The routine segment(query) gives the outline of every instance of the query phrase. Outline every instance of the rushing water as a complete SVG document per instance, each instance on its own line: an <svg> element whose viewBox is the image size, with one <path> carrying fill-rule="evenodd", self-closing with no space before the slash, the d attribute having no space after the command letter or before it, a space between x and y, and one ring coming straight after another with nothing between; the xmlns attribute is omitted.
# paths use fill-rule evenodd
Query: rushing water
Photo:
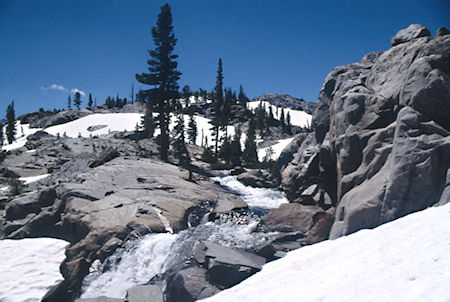
<svg viewBox="0 0 450 302"><path fill-rule="evenodd" d="M129 241L113 255L102 263L95 261L91 267L90 273L83 282L82 298L97 297L103 295L114 298L125 298L126 290L136 285L147 283L152 278L169 270L175 270L182 267L184 263L191 261L192 251L196 244L203 240L208 240L225 246L248 250L265 242L273 234L268 234L258 231L259 217L251 210L221 215L213 222L209 222L205 218L200 225L187 229L176 234L163 233L157 234L149 234L137 239ZM281 192L269 189L253 188L245 186L239 182L232 176L222 175L212 179L217 181L223 186L239 194L249 204L250 208L265 209L276 207L283 203L288 202Z"/></svg>

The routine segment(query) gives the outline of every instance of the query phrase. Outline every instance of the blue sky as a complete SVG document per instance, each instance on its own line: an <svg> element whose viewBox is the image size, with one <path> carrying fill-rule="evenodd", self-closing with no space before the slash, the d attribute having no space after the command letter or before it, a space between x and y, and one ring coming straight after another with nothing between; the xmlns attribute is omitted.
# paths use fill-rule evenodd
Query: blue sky
<svg viewBox="0 0 450 302"><path fill-rule="evenodd" d="M174 19L174 30L178 41L175 51L179 56L179 70L183 73L179 87L188 84L194 89L202 88L210 90L214 87L218 57L223 58L225 86L237 89L241 83L250 98L267 93L285 93L311 101L316 100L324 79L333 67L358 61L367 52L385 50L390 47L390 39L396 32L412 23L421 23L428 27L433 36L439 26L450 27L450 5L444 0L415 1L297 1L263 0L235 1L181 0L168 2L171 6ZM149 29L155 25L160 6L168 1L146 0L141 1L101 0L56 1L50 0L0 0L0 35L2 42L0 53L0 118L4 117L7 104L14 99L17 114L43 109L64 108L73 88L91 94L102 104L108 95L129 97L132 83L138 90L141 86L135 79L134 74L147 71L148 49L154 48Z"/></svg>

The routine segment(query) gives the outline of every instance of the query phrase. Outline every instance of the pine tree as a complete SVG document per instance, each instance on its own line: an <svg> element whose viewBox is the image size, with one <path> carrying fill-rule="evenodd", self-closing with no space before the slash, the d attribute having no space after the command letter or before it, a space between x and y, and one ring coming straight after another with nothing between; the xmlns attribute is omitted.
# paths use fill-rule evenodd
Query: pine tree
<svg viewBox="0 0 450 302"><path fill-rule="evenodd" d="M191 114L189 115L188 130L187 129L188 133L189 140L191 144L195 144L198 133L197 124L195 118L191 110Z"/></svg>
<svg viewBox="0 0 450 302"><path fill-rule="evenodd" d="M7 107L6 113L6 117L7 123L5 130L6 130L6 135L8 143L10 144L14 141L16 133L16 127L15 123L16 119L15 118L14 101L12 101Z"/></svg>
<svg viewBox="0 0 450 302"><path fill-rule="evenodd" d="M93 101L91 93L89 95L88 105L87 103L88 107L88 109L92 109L93 103Z"/></svg>
<svg viewBox="0 0 450 302"><path fill-rule="evenodd" d="M80 108L81 102L82 104L81 100L81 96L80 92L76 91L78 92L75 92L74 100L74 104L77 108L79 110Z"/></svg>
<svg viewBox="0 0 450 302"><path fill-rule="evenodd" d="M146 109L146 113L144 115L141 119L141 123L139 129L141 133L141 137L144 138L151 138L154 136L154 132L156 127L152 112L151 111L151 107L147 107Z"/></svg>
<svg viewBox="0 0 450 302"><path fill-rule="evenodd" d="M248 165L252 166L258 162L257 150L256 141L255 143L256 135L256 127L255 122L253 119L249 121L248 129L246 135L246 139L244 145L244 149L243 158Z"/></svg>
<svg viewBox="0 0 450 302"><path fill-rule="evenodd" d="M239 104L244 108L246 108L248 100L248 99L244 92L243 87L241 84L239 88L238 100Z"/></svg>
<svg viewBox="0 0 450 302"><path fill-rule="evenodd" d="M71 97L69 94L68 99L68 107L66 107L70 110L72 108L71 105Z"/></svg>
<svg viewBox="0 0 450 302"><path fill-rule="evenodd" d="M214 155L217 159L218 152L219 134L220 127L223 125L222 120L222 109L224 100L223 99L223 75L222 60L223 59L219 58L217 74L216 81L216 85L214 89L213 98L213 116L210 122L212 126L211 130L213 131L214 151Z"/></svg>
<svg viewBox="0 0 450 302"><path fill-rule="evenodd" d="M281 128L284 130L286 126L285 121L285 117L284 108L281 109L280 120Z"/></svg>
<svg viewBox="0 0 450 302"><path fill-rule="evenodd" d="M237 166L241 164L241 158L242 154L241 141L242 132L240 126L235 127L235 133L233 137L233 139L231 143L230 162L234 165L232 166Z"/></svg>
<svg viewBox="0 0 450 302"><path fill-rule="evenodd" d="M291 121L290 112L288 111L286 115L286 130L288 134L292 134L292 128Z"/></svg>
<svg viewBox="0 0 450 302"><path fill-rule="evenodd" d="M3 126L2 122L1 124L0 122L0 153L1 151L1 147L3 146L4 142Z"/></svg>
<svg viewBox="0 0 450 302"><path fill-rule="evenodd" d="M189 98L191 94L190 87L187 85L185 85L182 89L182 95L185 102L186 107L188 107L190 104Z"/></svg>
<svg viewBox="0 0 450 302"><path fill-rule="evenodd" d="M143 91L144 97L152 100L148 105L153 107L153 111L157 113L158 126L160 130L159 149L161 161L168 161L169 137L169 130L170 116L174 109L176 100L179 94L178 90L179 88L177 82L181 75L177 68L178 64L175 60L178 56L172 53L177 41L173 32L172 17L169 4L166 4L161 7L161 13L158 15L157 26L152 28L152 35L155 46L155 49L149 51L151 59L147 61L150 73L136 74L136 79L141 83L152 86L150 89Z"/></svg>
<svg viewBox="0 0 450 302"><path fill-rule="evenodd" d="M175 158L179 160L178 161L181 166L187 167L190 163L190 158L189 153L186 147L185 140L185 131L184 120L184 116L180 111L177 115L176 125L173 130L173 134L174 140L173 144L174 154Z"/></svg>
<svg viewBox="0 0 450 302"><path fill-rule="evenodd" d="M135 99L134 100L135 96L134 89L134 84L132 84L131 87L131 96L130 94L131 100L131 104L133 104Z"/></svg>

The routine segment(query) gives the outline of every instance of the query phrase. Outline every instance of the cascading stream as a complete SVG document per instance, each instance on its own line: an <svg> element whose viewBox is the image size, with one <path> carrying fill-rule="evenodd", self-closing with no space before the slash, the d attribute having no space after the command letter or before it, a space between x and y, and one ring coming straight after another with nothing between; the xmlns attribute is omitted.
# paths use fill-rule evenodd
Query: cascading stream
<svg viewBox="0 0 450 302"><path fill-rule="evenodd" d="M128 242L102 263L95 261L91 267L90 274L83 280L82 298L97 297L103 295L114 298L124 298L127 289L140 284L145 284L154 277L170 270L177 270L190 260L194 246L200 241L207 240L226 246L240 249L249 250L267 241L272 234L264 233L256 230L260 220L256 214L252 213L252 209L260 210L273 208L288 202L282 193L271 189L246 187L234 177L223 174L212 179L230 190L241 195L242 199L249 204L250 210L241 214L237 213L226 215L221 215L213 222L208 222L204 219L200 225L184 230L176 234L165 233L149 234Z"/></svg>

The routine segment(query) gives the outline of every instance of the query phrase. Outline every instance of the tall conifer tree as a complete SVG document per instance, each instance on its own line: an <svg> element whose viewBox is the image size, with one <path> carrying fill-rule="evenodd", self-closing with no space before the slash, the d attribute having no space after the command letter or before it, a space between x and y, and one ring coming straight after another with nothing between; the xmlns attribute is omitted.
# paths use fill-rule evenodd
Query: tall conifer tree
<svg viewBox="0 0 450 302"><path fill-rule="evenodd" d="M75 92L74 101L73 100L74 106L76 106L78 110L80 109L81 101L81 96L80 92L76 91L78 92Z"/></svg>
<svg viewBox="0 0 450 302"><path fill-rule="evenodd" d="M93 103L93 101L91 93L89 95L88 104L87 104L89 109L92 109Z"/></svg>
<svg viewBox="0 0 450 302"><path fill-rule="evenodd" d="M219 134L220 127L222 126L222 109L224 101L223 96L223 75L222 60L223 59L219 58L217 74L216 81L216 85L214 89L213 98L213 116L211 120L212 128L213 132L214 148L214 155L217 159L218 152Z"/></svg>
<svg viewBox="0 0 450 302"><path fill-rule="evenodd" d="M169 126L171 113L175 108L175 104L179 95L178 80L182 74L177 70L178 63L175 61L178 56L172 53L177 41L173 32L172 17L170 6L166 4L161 7L161 10L158 16L157 25L153 27L151 32L155 46L154 50L149 50L149 54L151 58L147 61L148 65L149 73L136 74L136 79L141 83L152 86L152 88L143 91L143 96L151 100L147 105L152 107L153 111L157 114L157 125L160 130L159 149L161 161L168 161L169 137Z"/></svg>
<svg viewBox="0 0 450 302"><path fill-rule="evenodd" d="M6 112L6 116L7 124L5 130L8 143L11 144L14 140L17 132L15 123L16 119L15 118L14 101L12 101L8 106Z"/></svg>

